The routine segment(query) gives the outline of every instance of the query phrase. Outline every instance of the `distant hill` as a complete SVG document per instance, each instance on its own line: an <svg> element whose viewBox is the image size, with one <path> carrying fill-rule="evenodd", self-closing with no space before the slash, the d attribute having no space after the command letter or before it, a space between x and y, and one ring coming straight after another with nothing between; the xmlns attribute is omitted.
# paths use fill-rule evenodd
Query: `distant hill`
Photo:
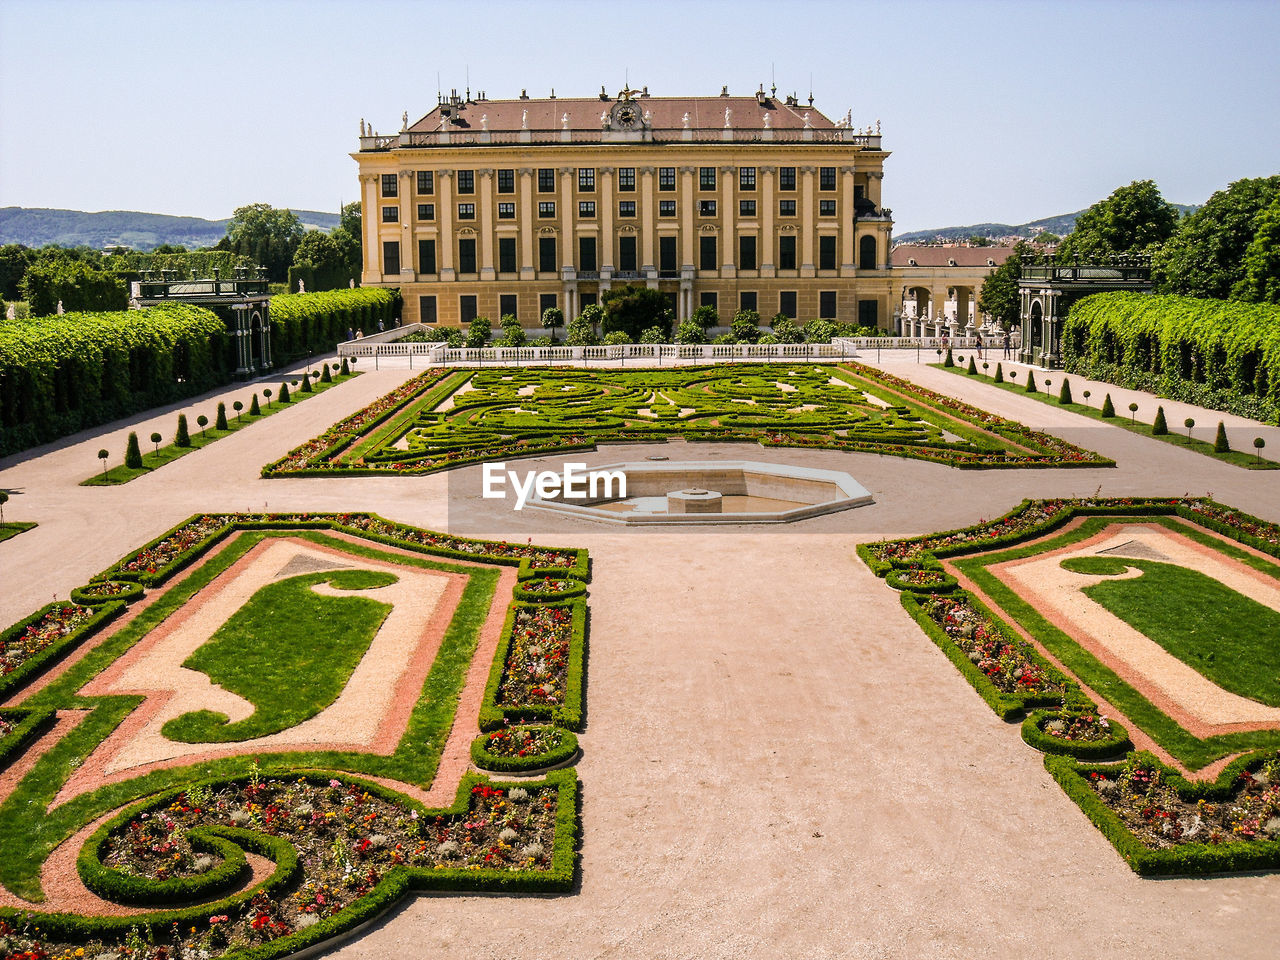
<svg viewBox="0 0 1280 960"><path fill-rule="evenodd" d="M225 235L229 219L217 220L128 211L86 212L60 209L5 207L0 209L0 245L18 243L31 247L55 244L62 246L86 245L98 249L117 245L141 251L149 251L162 244L174 244L192 248L214 245ZM293 210L307 229L330 230L339 224L339 215L317 211Z"/></svg>
<svg viewBox="0 0 1280 960"><path fill-rule="evenodd" d="M966 239L972 235L992 238L1013 237L1032 238L1046 231L1063 237L1072 231L1076 220L1085 210L1081 210L1073 213L1054 216L1017 225L998 223L984 223L923 230L894 235L895 242L902 243L922 242L938 239L951 241ZM1199 208L1195 205L1172 204L1184 216Z"/></svg>

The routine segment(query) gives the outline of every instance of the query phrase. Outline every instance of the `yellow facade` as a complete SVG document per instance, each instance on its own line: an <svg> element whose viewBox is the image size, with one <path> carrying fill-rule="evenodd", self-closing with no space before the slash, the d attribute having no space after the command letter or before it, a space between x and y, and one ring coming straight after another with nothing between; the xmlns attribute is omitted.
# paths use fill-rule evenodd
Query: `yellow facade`
<svg viewBox="0 0 1280 960"><path fill-rule="evenodd" d="M476 315L497 319L512 311L526 328L540 328L542 308L555 303L570 320L612 285L640 282L668 293L678 322L704 302L713 301L725 323L743 306L753 307L766 319L779 312L890 326L898 294L890 278L891 212L881 207L884 153L878 135L835 124L791 99L717 97L656 100L626 90L615 100L445 101L420 122L389 138L366 133L358 153L365 236L363 285L398 286L404 299L404 320L457 325ZM723 128L705 122L724 113Z"/></svg>

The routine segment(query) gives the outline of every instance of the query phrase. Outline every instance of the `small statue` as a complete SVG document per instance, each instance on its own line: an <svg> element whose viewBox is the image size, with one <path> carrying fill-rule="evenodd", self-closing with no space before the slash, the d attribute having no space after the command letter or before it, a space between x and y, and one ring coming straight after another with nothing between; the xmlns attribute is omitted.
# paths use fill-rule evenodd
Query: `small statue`
<svg viewBox="0 0 1280 960"><path fill-rule="evenodd" d="M765 129L771 129L771 114L766 112L764 116L763 125Z"/></svg>
<svg viewBox="0 0 1280 960"><path fill-rule="evenodd" d="M690 129L690 124L691 122L689 112L685 112L683 116L682 121L684 130Z"/></svg>
<svg viewBox="0 0 1280 960"><path fill-rule="evenodd" d="M651 127L651 111L647 110L643 114L643 125L647 128Z"/></svg>
<svg viewBox="0 0 1280 960"><path fill-rule="evenodd" d="M305 280L299 278L299 293L306 293Z"/></svg>
<svg viewBox="0 0 1280 960"><path fill-rule="evenodd" d="M600 118L602 128L607 129L609 126L609 116L607 111L602 111Z"/></svg>
<svg viewBox="0 0 1280 960"><path fill-rule="evenodd" d="M726 107L724 115L724 127L728 130L731 126L731 109Z"/></svg>
<svg viewBox="0 0 1280 960"><path fill-rule="evenodd" d="M522 111L522 124L521 129L523 130L528 129L527 122L527 117L528 113L527 109Z"/></svg>
<svg viewBox="0 0 1280 960"><path fill-rule="evenodd" d="M407 111L402 112L402 123L401 132L405 131L408 127L407 116Z"/></svg>
<svg viewBox="0 0 1280 960"><path fill-rule="evenodd" d="M361 118L360 123L360 135L362 138L366 136L366 127L364 118Z"/></svg>
<svg viewBox="0 0 1280 960"><path fill-rule="evenodd" d="M488 121L487 114L483 114L481 118L481 127L482 131L488 131L487 123Z"/></svg>
<svg viewBox="0 0 1280 960"><path fill-rule="evenodd" d="M62 299L57 301L56 311L57 315L64 315L64 308Z"/></svg>
<svg viewBox="0 0 1280 960"><path fill-rule="evenodd" d="M569 130L569 116L566 112L562 114L561 122L563 130Z"/></svg>
<svg viewBox="0 0 1280 960"><path fill-rule="evenodd" d="M876 135L881 135L881 122L878 118L876 121Z"/></svg>
<svg viewBox="0 0 1280 960"><path fill-rule="evenodd" d="M810 115L807 111L803 116L804 120L804 129L813 129L810 121Z"/></svg>

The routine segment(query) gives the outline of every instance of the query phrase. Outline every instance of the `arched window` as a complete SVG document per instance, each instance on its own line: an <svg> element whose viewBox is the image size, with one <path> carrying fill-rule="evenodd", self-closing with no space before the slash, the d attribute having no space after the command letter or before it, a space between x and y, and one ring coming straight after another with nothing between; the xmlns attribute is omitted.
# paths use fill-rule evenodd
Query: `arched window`
<svg viewBox="0 0 1280 960"><path fill-rule="evenodd" d="M875 237L868 235L862 237L859 244L859 261L858 268L864 270L875 270L877 266L877 246Z"/></svg>

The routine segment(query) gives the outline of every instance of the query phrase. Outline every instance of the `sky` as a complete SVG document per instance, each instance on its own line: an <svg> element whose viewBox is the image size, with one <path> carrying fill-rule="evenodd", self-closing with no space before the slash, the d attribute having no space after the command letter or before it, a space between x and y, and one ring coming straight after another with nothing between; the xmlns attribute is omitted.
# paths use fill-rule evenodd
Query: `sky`
<svg viewBox="0 0 1280 960"><path fill-rule="evenodd" d="M252 202L329 212L358 197L357 165L351 158L362 117L382 133L398 130L404 110L413 122L435 106L437 87L482 90L491 98L586 95L646 85L654 96L748 94L775 80L780 93L796 92L834 120L851 110L855 127L881 124L888 159L882 197L894 212L896 232L983 222L1019 223L1084 208L1132 180L1153 179L1170 202L1198 203L1236 179L1280 173L1280 3L1275 0L888 0L877 2L799 0L614 3L609 0L511 3L311 0L0 0L0 206L143 211L219 219Z"/></svg>

